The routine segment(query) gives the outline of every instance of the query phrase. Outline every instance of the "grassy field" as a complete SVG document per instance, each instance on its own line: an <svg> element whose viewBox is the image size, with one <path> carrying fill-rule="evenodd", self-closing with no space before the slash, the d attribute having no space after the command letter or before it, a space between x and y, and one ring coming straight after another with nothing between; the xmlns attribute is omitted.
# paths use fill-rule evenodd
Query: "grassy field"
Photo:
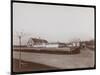
<svg viewBox="0 0 100 75"><path fill-rule="evenodd" d="M21 48L21 52L28 52L33 53L31 52L36 53L42 53L55 54L76 54L80 53L80 49L78 48L73 49L75 50L70 50L72 49L65 47L67 48ZM20 48L13 48L14 51L20 51Z"/></svg>

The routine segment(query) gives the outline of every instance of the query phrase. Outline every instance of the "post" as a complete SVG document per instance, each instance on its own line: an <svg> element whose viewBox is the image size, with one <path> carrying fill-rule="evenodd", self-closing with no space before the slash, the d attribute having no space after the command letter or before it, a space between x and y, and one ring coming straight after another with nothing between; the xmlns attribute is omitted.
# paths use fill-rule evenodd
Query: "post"
<svg viewBox="0 0 100 75"><path fill-rule="evenodd" d="M19 69L21 69L21 36L19 36L19 47L20 45L19 52Z"/></svg>

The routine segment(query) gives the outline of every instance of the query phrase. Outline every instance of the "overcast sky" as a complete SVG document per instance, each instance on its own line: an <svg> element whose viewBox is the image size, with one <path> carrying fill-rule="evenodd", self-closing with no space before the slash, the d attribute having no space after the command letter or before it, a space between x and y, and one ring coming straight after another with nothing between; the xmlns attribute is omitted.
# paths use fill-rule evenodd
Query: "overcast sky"
<svg viewBox="0 0 100 75"><path fill-rule="evenodd" d="M23 37L24 43L31 37L40 38L48 40L50 42L57 42L55 41L64 42L68 42L69 40L76 39L86 40L93 39L94 37L94 9L92 8L79 7L65 6L46 5L34 4L15 3L14 2L13 13L13 24L14 42L15 44L18 43L18 38L16 36L16 31L17 33L22 32L26 34Z"/></svg>

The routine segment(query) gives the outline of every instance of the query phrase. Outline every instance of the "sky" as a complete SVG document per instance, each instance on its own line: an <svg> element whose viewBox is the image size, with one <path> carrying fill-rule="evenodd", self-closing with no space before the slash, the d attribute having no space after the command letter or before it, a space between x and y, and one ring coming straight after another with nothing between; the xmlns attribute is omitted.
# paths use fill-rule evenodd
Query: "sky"
<svg viewBox="0 0 100 75"><path fill-rule="evenodd" d="M56 41L62 42L66 42L77 39L84 40L89 40L94 38L94 9L92 8L79 7L65 6L46 5L38 4L32 4L18 3L14 3L13 6L13 38L14 44L18 44L18 36L19 36L21 32L23 32L22 41L23 45L24 43L25 45L29 38L33 37L34 38L39 38L48 40L50 42L58 42Z"/></svg>

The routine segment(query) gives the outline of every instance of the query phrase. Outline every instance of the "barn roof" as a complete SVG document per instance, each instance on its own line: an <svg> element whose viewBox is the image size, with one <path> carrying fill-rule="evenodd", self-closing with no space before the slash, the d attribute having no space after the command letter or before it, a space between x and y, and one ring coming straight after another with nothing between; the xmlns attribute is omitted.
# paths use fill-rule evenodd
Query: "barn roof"
<svg viewBox="0 0 100 75"><path fill-rule="evenodd" d="M44 39L32 38L31 39L35 42L43 42L41 43L45 42L43 43L48 43L48 41Z"/></svg>

